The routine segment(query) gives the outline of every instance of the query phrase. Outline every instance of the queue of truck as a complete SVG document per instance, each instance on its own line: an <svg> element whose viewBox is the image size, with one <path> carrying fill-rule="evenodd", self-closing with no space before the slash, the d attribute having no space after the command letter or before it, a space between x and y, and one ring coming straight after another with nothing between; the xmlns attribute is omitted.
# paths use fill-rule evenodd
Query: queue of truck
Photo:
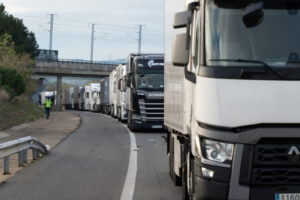
<svg viewBox="0 0 300 200"><path fill-rule="evenodd" d="M99 91L92 101L84 101L90 96L81 94L90 90L85 87L70 88L67 96L67 108L89 110L101 112L127 123L129 129L133 131L144 129L165 129L167 133L167 152L169 159L169 172L174 184L183 186L183 200L253 200L266 199L283 200L300 199L300 136L300 109L299 105L300 71L296 66L300 63L299 28L295 28L299 20L300 2L295 0L268 1L247 0L243 1L229 0L165 0L165 54L129 54L127 63L119 65L108 77L99 82Z"/></svg>
<svg viewBox="0 0 300 200"><path fill-rule="evenodd" d="M125 64L121 64L112 71L109 76L99 81L99 83L93 83L80 87L80 86L68 88L65 93L65 105L66 109L72 109L104 113L118 119L123 122L128 124L129 129L133 131L145 129L158 129L162 130L164 126L164 54L130 54L128 57L128 62Z"/></svg>

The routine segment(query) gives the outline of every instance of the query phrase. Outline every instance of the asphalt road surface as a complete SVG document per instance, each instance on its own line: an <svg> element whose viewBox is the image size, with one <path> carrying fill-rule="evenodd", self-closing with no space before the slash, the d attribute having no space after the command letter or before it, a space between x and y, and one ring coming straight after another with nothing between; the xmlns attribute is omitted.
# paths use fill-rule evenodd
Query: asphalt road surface
<svg viewBox="0 0 300 200"><path fill-rule="evenodd" d="M101 114L86 112L77 112L82 117L82 124L80 128L55 148L46 156L39 161L29 166L0 186L0 200L7 200L92 200L120 200L122 195L124 200L174 200L181 199L181 188L174 186L168 174L168 161L166 153L166 144L163 138L164 133L135 133L131 135L135 137L136 143L136 147L133 152L131 148L132 141L127 128L122 124L116 120ZM130 197L130 187L133 191ZM138 156L134 160L134 154ZM137 166L135 170L132 166Z"/></svg>

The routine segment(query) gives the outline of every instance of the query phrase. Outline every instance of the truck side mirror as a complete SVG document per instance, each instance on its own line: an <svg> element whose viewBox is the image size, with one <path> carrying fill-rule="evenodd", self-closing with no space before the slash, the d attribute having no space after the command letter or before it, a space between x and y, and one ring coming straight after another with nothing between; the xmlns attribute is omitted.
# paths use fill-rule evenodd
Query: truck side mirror
<svg viewBox="0 0 300 200"><path fill-rule="evenodd" d="M119 90L121 90L121 79L119 79L117 85L118 83L117 88Z"/></svg>
<svg viewBox="0 0 300 200"><path fill-rule="evenodd" d="M130 87L130 78L128 76L126 79L126 87Z"/></svg>
<svg viewBox="0 0 300 200"><path fill-rule="evenodd" d="M180 12L175 14L174 19L173 26L175 29L180 28L188 27L190 23L190 19L192 18L192 12L188 10L189 11Z"/></svg>
<svg viewBox="0 0 300 200"><path fill-rule="evenodd" d="M174 40L172 54L172 62L174 66L184 66L188 65L189 59L189 49L186 48L187 44L187 37L186 33L182 33L177 35L176 36Z"/></svg>
<svg viewBox="0 0 300 200"><path fill-rule="evenodd" d="M121 83L122 87L122 90L123 92L126 91L126 80L123 80L122 78L122 85Z"/></svg>

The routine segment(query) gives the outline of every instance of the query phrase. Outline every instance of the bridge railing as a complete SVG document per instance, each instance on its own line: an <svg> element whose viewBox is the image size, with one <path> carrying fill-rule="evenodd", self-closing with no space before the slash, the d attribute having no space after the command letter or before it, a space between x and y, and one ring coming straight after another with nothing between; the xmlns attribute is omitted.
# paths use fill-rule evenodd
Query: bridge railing
<svg viewBox="0 0 300 200"><path fill-rule="evenodd" d="M114 70L117 66L117 64L107 63L85 62L65 61L60 60L56 61L50 60L38 60L37 59L35 68L37 69L44 70L61 71L61 70L73 72L110 72Z"/></svg>

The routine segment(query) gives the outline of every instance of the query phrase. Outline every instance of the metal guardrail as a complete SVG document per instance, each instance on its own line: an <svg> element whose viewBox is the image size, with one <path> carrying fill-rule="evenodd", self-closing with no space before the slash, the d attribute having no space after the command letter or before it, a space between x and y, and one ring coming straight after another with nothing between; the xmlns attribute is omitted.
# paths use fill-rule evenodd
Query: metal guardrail
<svg viewBox="0 0 300 200"><path fill-rule="evenodd" d="M42 154L47 154L48 150L46 145L42 144L39 140L33 137L29 136L27 137L26 137L14 140L0 144L0 159L4 159L4 175L10 174L9 167L9 157L17 153L18 153L18 166L24 166L24 163L27 163L28 159L28 149L32 149L32 154L33 160L37 160L40 156Z"/></svg>

